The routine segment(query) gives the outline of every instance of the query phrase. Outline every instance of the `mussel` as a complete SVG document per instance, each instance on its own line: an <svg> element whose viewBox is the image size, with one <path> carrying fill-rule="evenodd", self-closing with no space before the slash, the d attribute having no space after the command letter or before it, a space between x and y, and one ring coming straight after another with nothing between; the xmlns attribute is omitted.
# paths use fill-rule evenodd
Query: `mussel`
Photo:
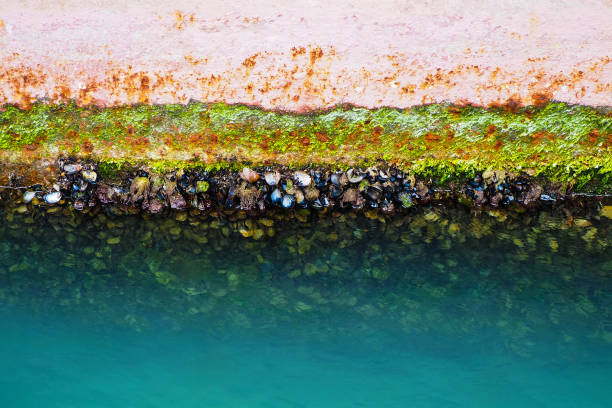
<svg viewBox="0 0 612 408"><path fill-rule="evenodd" d="M288 209L293 207L295 203L296 200L295 199L292 195L286 194L282 197L282 199L281 203L283 208Z"/></svg>
<svg viewBox="0 0 612 408"><path fill-rule="evenodd" d="M55 191L50 193L49 193L44 196L44 199L47 204L55 204L59 202L61 200L62 196L60 192L59 191Z"/></svg>
<svg viewBox="0 0 612 408"><path fill-rule="evenodd" d="M307 173L302 171L296 171L294 174L294 181L295 179L297 185L301 187L305 187L310 185L312 181L312 180L311 176Z"/></svg>
<svg viewBox="0 0 612 408"><path fill-rule="evenodd" d="M365 174L364 174L353 168L352 168L347 171L346 175L350 183L359 183L365 178Z"/></svg>
<svg viewBox="0 0 612 408"><path fill-rule="evenodd" d="M375 202L379 201L382 195L383 191L382 186L378 183L376 183L368 187L367 192L368 196L371 200Z"/></svg>
<svg viewBox="0 0 612 408"><path fill-rule="evenodd" d="M273 190L270 196L270 200L275 204L280 204L282 198L282 194L281 190L277 188L278 189Z"/></svg>
<svg viewBox="0 0 612 408"><path fill-rule="evenodd" d="M270 186L276 186L280 181L281 177L280 173L276 172L267 172L269 173L265 173L264 178L266 183Z"/></svg>

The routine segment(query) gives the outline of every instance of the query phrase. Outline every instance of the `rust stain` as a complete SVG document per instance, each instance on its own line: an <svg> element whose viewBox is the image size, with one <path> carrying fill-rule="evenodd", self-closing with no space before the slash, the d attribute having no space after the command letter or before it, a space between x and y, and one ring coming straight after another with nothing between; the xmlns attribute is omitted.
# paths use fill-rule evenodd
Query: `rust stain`
<svg viewBox="0 0 612 408"><path fill-rule="evenodd" d="M40 65L29 65L17 54L0 62L0 104L12 103L26 109L39 97L45 97L52 102L61 102L74 98L78 105L99 105L106 106L137 103L185 103L191 100L237 102L289 110L304 111L329 107L342 103L363 104L355 101L367 101L367 105L411 106L426 103L448 101L448 94L468 81L480 96L465 98L454 96L452 101L457 104L486 106L514 111L525 105L542 105L552 100L559 100L556 93L563 90L566 101L576 103L586 97L611 100L612 83L603 81L610 58L604 57L578 65L567 73L547 71L536 67L541 61L532 58L528 63L532 65L523 78L502 67L483 68L479 65L459 64L451 69L436 68L432 73L413 68L412 64L393 64L393 70L377 72L361 68L356 72L334 71L334 64L341 64L341 58L332 47L324 49L315 45L290 48L286 51L292 60L281 64L274 64L278 54L267 52L256 52L240 62L240 66L212 72L206 71L209 58L196 58L191 54L181 57L187 64L199 68L190 71L182 66L171 70L161 66L159 70L138 70L129 65L123 68L120 61L107 61L108 68L93 75L85 68L72 75ZM262 59L266 70L252 70ZM399 56L391 55L392 61L400 61ZM362 91L367 95L364 99L360 97Z"/></svg>
<svg viewBox="0 0 612 408"><path fill-rule="evenodd" d="M543 91L536 92L531 95L531 100L533 105L538 107L546 105L549 102L553 99L553 96L551 92L546 90L541 90Z"/></svg>
<svg viewBox="0 0 612 408"><path fill-rule="evenodd" d="M301 47L292 47L291 49L291 53L293 58L298 57L296 56L301 55L305 54L306 51L304 47L303 46Z"/></svg>
<svg viewBox="0 0 612 408"><path fill-rule="evenodd" d="M178 10L174 10L173 14L175 21L173 25L176 29L180 31L184 29L187 25L192 25L195 21L194 13L189 13L185 14Z"/></svg>
<svg viewBox="0 0 612 408"><path fill-rule="evenodd" d="M329 136L326 134L322 132L315 132L315 136L318 141L323 143L328 142L331 140Z"/></svg>
<svg viewBox="0 0 612 408"><path fill-rule="evenodd" d="M257 53L245 59L241 64L247 68L253 68L256 64L256 60L260 53Z"/></svg>
<svg viewBox="0 0 612 408"><path fill-rule="evenodd" d="M599 131L595 129L589 133L588 138L589 144L594 145L598 140L600 136L600 135Z"/></svg>
<svg viewBox="0 0 612 408"><path fill-rule="evenodd" d="M54 94L54 98L55 98L61 101L66 102L71 98L72 93L70 89L67 85L63 84L60 85L56 87L56 91Z"/></svg>
<svg viewBox="0 0 612 408"><path fill-rule="evenodd" d="M440 141L440 136L430 132L423 136L427 143L428 142L432 143Z"/></svg>
<svg viewBox="0 0 612 408"><path fill-rule="evenodd" d="M549 133L545 131L541 131L531 134L532 141L531 142L532 145L536 145L540 144L546 140L549 140L554 141L555 137L554 135Z"/></svg>
<svg viewBox="0 0 612 408"><path fill-rule="evenodd" d="M401 88L402 92L405 94L414 94L416 89L416 85L410 84L407 85Z"/></svg>
<svg viewBox="0 0 612 408"><path fill-rule="evenodd" d="M78 101L83 105L91 105L95 104L95 99L93 93L98 89L98 84L92 81L79 90L78 97Z"/></svg>
<svg viewBox="0 0 612 408"><path fill-rule="evenodd" d="M314 65L317 60L323 57L323 50L319 47L317 46L310 50L309 54L310 58L310 65Z"/></svg>
<svg viewBox="0 0 612 408"><path fill-rule="evenodd" d="M94 146L92 142L90 140L86 139L85 139L82 144L82 148L84 152L85 153L89 154L93 152L94 148Z"/></svg>

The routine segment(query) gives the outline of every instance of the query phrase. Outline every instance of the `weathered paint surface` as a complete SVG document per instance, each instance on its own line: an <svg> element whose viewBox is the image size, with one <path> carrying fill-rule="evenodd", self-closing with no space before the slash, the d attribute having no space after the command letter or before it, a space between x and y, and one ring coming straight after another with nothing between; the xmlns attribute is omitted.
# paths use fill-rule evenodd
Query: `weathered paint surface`
<svg viewBox="0 0 612 408"><path fill-rule="evenodd" d="M242 103L266 108L304 112L347 103L370 108L383 106L406 107L437 102L469 103L483 106L541 104L549 99L586 105L612 105L612 4L606 0L555 1L551 0L502 2L458 1L309 1L293 2L265 1L179 0L164 3L156 0L122 1L69 0L60 1L2 0L0 7L0 104L10 103L25 107L41 97L56 102L74 98L81 105L93 104L104 106L138 103L156 104L185 103L192 99L207 102Z"/></svg>

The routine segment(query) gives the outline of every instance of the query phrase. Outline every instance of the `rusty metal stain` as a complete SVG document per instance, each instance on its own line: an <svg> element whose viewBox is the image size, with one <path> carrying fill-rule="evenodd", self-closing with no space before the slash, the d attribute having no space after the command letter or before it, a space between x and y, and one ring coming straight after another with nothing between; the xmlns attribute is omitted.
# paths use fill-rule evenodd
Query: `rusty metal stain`
<svg viewBox="0 0 612 408"><path fill-rule="evenodd" d="M535 68L526 71L525 76L529 81L524 83L516 79L517 72L507 72L500 67L484 70L460 65L448 70L437 69L432 73L421 72L417 75L399 68L394 72L376 73L362 71L354 81L348 73L341 78L330 78L328 69L323 65L308 64L304 65L297 64L291 69L283 68L251 72L257 61L255 56L243 61L243 67L221 73L207 75L199 72L145 71L118 68L110 68L97 78L59 75L41 67L34 68L25 64L0 67L0 101L26 107L42 96L52 102L60 102L73 98L80 106L93 104L103 106L140 103L187 103L190 99L204 101L220 101L261 106L265 108L300 111L325 108L345 103L369 107L382 105L404 107L429 103L450 101L461 104L471 104L483 106L543 104L550 100L597 105L609 105L611 101L612 83L598 83L610 59L605 57L577 68L567 74L561 73L549 74ZM452 92L454 88L467 86L473 89L471 93ZM361 97L360 94L375 95L374 99ZM318 54L321 49L316 47L312 51ZM572 90L558 94L564 88ZM597 66L593 71L587 66Z"/></svg>
<svg viewBox="0 0 612 408"><path fill-rule="evenodd" d="M280 11L264 0L260 6L262 15L243 15L252 11L243 3L225 6L228 12L214 18L213 11L190 0L180 2L181 9L169 9L144 0L142 8L127 9L132 27L124 27L110 5L107 14L86 13L76 8L63 12L59 9L41 15L32 9L31 26L24 26L16 3L11 1L0 25L0 104L11 103L25 108L38 99L57 102L73 99L80 105L100 105L186 103L190 101L241 103L272 109L302 112L329 108L343 103L372 108L380 106L406 107L437 102L491 106L539 105L551 100L590 105L612 105L612 67L609 57L611 33L600 13L611 10L609 6L593 5L575 19L590 19L590 32L564 32L558 22L560 14L572 15L572 8L556 9L555 26L546 26L547 9L527 2L513 11L529 17L526 24L498 16L489 21L482 10L468 16L462 10L440 8L436 14L419 5L393 13L382 4L380 12L358 2L357 12L333 7L326 16L314 16L305 5L293 11ZM110 31L110 40L91 35L89 24ZM600 41L585 42L595 33L601 33ZM576 56L567 50L576 45Z"/></svg>

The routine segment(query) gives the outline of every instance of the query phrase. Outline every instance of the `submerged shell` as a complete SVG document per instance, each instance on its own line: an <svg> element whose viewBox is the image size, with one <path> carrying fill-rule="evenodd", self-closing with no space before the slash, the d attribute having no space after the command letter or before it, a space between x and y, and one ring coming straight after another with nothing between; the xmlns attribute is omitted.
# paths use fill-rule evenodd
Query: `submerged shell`
<svg viewBox="0 0 612 408"><path fill-rule="evenodd" d="M305 202L305 197L304 193L300 190L298 188L295 192L295 199L297 204L300 205L304 204Z"/></svg>
<svg viewBox="0 0 612 408"><path fill-rule="evenodd" d="M312 201L316 200L319 196L319 190L313 186L309 186L311 187L306 188L304 192L305 193L305 197L308 201Z"/></svg>
<svg viewBox="0 0 612 408"><path fill-rule="evenodd" d="M381 209L384 213L391 213L394 211L395 207L396 206L392 203L394 202L389 202L386 200L384 200L382 204Z"/></svg>
<svg viewBox="0 0 612 408"><path fill-rule="evenodd" d="M272 202L276 204L280 203L281 199L282 199L282 195L281 191L277 188L271 193L270 198Z"/></svg>
<svg viewBox="0 0 612 408"><path fill-rule="evenodd" d="M163 202L158 199L153 199L149 204L147 209L150 213L155 214L161 212L163 209Z"/></svg>
<svg viewBox="0 0 612 408"><path fill-rule="evenodd" d="M115 197L115 193L114 189L110 186L105 184L99 184L95 192L95 196L98 200L99 202L103 204L107 204L113 202L113 201Z"/></svg>
<svg viewBox="0 0 612 408"><path fill-rule="evenodd" d="M280 181L281 175L277 172L267 172L269 173L265 173L264 177L267 184L271 186L276 186Z"/></svg>
<svg viewBox="0 0 612 408"><path fill-rule="evenodd" d="M177 193L169 197L170 205L171 208L177 210L182 210L186 208L187 204L184 198L181 194Z"/></svg>
<svg viewBox="0 0 612 408"><path fill-rule="evenodd" d="M135 177L130 185L130 189L131 201L134 202L142 198L146 198L149 193L150 189L150 180L146 177Z"/></svg>
<svg viewBox="0 0 612 408"><path fill-rule="evenodd" d="M23 198L25 203L30 203L34 198L36 194L36 192L30 191L26 191L24 194L24 198Z"/></svg>
<svg viewBox="0 0 612 408"><path fill-rule="evenodd" d="M287 195L289 194L282 196L282 206L287 209L292 208L295 202L295 198L291 195Z"/></svg>
<svg viewBox="0 0 612 408"><path fill-rule="evenodd" d="M56 191L55 191L45 195L44 198L45 202L49 204L54 204L58 203L61 199L62 197L60 192Z"/></svg>
<svg viewBox="0 0 612 408"><path fill-rule="evenodd" d="M311 176L307 173L302 171L296 171L294 174L294 178L298 186L303 187L309 186L311 184L312 180Z"/></svg>
<svg viewBox="0 0 612 408"><path fill-rule="evenodd" d="M85 202L82 200L76 200L73 205L73 206L76 210L81 211L85 208Z"/></svg>

